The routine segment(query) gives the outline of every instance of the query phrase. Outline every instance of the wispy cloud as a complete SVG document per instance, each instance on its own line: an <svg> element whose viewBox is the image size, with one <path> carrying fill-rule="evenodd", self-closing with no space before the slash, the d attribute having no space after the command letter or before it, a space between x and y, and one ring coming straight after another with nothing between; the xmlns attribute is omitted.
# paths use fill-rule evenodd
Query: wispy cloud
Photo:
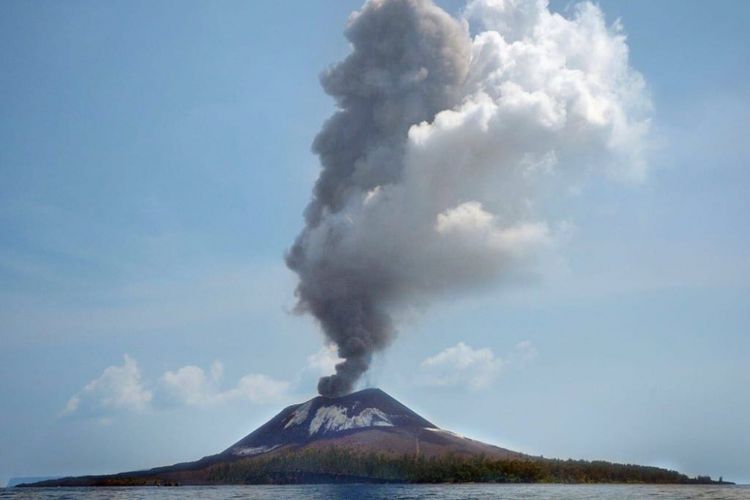
<svg viewBox="0 0 750 500"><path fill-rule="evenodd" d="M218 393L215 398L217 402L225 402L246 400L254 403L261 404L278 401L286 394L290 384L288 381L279 380L263 374L249 374L242 377L234 388Z"/></svg>
<svg viewBox="0 0 750 500"><path fill-rule="evenodd" d="M498 356L489 348L474 348L463 342L459 343L423 360L420 364L420 383L427 386L446 387L467 387L472 390L480 390L489 387L498 378L502 371L511 368L518 368L528 365L537 355L537 350L530 341L524 341L517 344L511 352L503 358Z"/></svg>

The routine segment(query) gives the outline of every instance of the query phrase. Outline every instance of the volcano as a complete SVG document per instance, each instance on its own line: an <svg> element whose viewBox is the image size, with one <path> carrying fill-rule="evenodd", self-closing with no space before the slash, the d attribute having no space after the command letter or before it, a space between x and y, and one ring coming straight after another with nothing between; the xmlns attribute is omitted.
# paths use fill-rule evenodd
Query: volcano
<svg viewBox="0 0 750 500"><path fill-rule="evenodd" d="M683 483L696 481L676 472L657 468L596 462L550 460L521 453L471 439L440 428L379 389L366 389L340 397L319 396L302 403L287 407L266 423L222 452L195 461L150 469L109 475L73 477L45 481L21 486L105 486L349 482L409 482L504 481L623 482Z"/></svg>
<svg viewBox="0 0 750 500"><path fill-rule="evenodd" d="M484 455L502 458L522 458L522 454L467 438L438 427L379 389L367 389L344 396L335 398L319 396L304 403L288 407L255 431L233 445L219 455L226 458L254 456L285 450L299 451L335 447L363 453L374 453L396 456L412 453L416 456L437 457L449 454L463 456Z"/></svg>

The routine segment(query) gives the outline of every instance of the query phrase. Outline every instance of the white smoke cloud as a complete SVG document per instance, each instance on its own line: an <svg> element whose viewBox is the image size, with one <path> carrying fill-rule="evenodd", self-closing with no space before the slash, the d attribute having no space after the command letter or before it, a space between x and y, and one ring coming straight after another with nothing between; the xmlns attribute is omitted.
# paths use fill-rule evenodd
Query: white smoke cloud
<svg viewBox="0 0 750 500"><path fill-rule="evenodd" d="M474 0L467 5L463 16L476 33L473 39L459 21L451 20L428 0L372 0L356 15L348 33L354 47L353 54L323 78L326 90L338 99L341 110L327 123L315 143L324 167L307 214L307 225L290 252L287 263L301 277L297 292L301 309L313 313L344 360L334 377L321 379L320 391L328 395L346 392L369 365L372 354L386 348L394 335L393 315L401 309L437 296L515 280L541 272L540 262L570 225L561 216L545 209L553 199L570 196L589 175L600 174L633 182L645 178L644 150L650 104L642 76L629 66L626 38L619 23L607 27L602 11L590 2L577 5L569 18L550 11L545 0ZM384 53L376 43L387 29L393 51ZM377 85L356 75L380 75ZM383 116L393 120L386 132L381 129ZM424 50L425 39L440 50ZM434 28L428 33L421 32L428 23ZM418 83L406 77L420 74Z"/></svg>
<svg viewBox="0 0 750 500"><path fill-rule="evenodd" d="M338 356L336 347L332 345L326 345L316 352L307 357L307 367L317 372L322 376L334 374L336 365L344 360Z"/></svg>
<svg viewBox="0 0 750 500"><path fill-rule="evenodd" d="M148 407L153 397L153 393L143 385L139 368L136 361L125 353L123 363L119 366L111 366L105 369L99 377L86 384L83 389L70 398L62 412L63 416L71 415L77 412L84 412L90 414L96 414L117 410L142 411Z"/></svg>
<svg viewBox="0 0 750 500"><path fill-rule="evenodd" d="M504 358L495 355L491 349L486 348L475 349L463 342L459 343L423 360L420 364L421 376L420 381L422 385L437 387L467 387L472 390L478 390L485 389L491 386L503 371L513 368L523 368L533 361L538 354L536 349L530 341L523 341L518 343L510 353Z"/></svg>
<svg viewBox="0 0 750 500"><path fill-rule="evenodd" d="M513 42L523 38L532 33L537 21L547 9L548 2L544 0L475 0L468 2L463 16L482 29L498 31L507 42Z"/></svg>

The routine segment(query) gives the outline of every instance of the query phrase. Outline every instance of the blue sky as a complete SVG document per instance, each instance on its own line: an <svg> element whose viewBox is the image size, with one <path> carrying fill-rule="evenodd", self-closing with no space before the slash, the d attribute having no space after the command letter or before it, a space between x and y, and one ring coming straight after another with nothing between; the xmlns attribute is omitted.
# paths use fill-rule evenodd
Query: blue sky
<svg viewBox="0 0 750 500"><path fill-rule="evenodd" d="M334 105L317 84L319 72L348 53L343 24L360 2L3 2L0 6L0 349L0 483L11 476L116 472L192 459L224 449L287 404L314 396L322 338L311 319L292 315L294 279L281 258L298 232L319 164L309 145ZM480 291L436 302L403 323L400 337L368 374L366 383L379 386L443 427L522 451L560 457L595 458L672 467L684 472L749 482L750 371L749 202L750 46L745 25L750 6L742 2L600 2L609 22L620 18L627 33L632 65L646 78L654 105L648 178L635 186L595 178L563 208L576 227L559 253L559 269L533 284ZM475 358L477 369L461 376L473 386L425 384L418 363L459 344ZM165 375L185 367L199 391L191 403L168 391ZM250 374L278 383L265 393ZM129 397L104 404L109 390ZM82 401L74 411L64 411L75 394ZM461 2L437 2L454 14ZM552 2L552 9L565 12L567 2Z"/></svg>

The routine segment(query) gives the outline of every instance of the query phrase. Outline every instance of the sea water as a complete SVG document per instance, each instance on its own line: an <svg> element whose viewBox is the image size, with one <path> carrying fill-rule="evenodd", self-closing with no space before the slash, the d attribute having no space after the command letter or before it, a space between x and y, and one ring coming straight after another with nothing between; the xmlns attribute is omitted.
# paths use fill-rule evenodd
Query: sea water
<svg viewBox="0 0 750 500"><path fill-rule="evenodd" d="M269 485L182 487L133 487L99 488L18 488L0 489L0 499L84 500L127 499L161 500L166 499L210 500L217 499L281 500L294 499L355 499L359 500L422 499L444 500L459 499L582 499L601 500L646 499L672 500L677 499L750 499L750 486L672 485L532 485L482 484L438 485L350 485Z"/></svg>

